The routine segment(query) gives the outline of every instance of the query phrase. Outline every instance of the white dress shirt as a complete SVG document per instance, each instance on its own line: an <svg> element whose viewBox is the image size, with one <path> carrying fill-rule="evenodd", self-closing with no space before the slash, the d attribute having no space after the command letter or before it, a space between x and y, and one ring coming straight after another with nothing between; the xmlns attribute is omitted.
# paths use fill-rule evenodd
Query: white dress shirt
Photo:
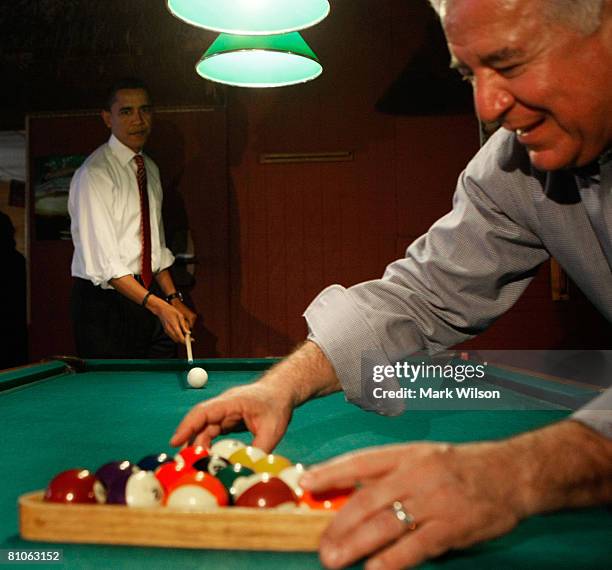
<svg viewBox="0 0 612 570"><path fill-rule="evenodd" d="M95 150L75 173L71 181L68 207L71 218L71 228L74 251L71 270L73 276L88 280L105 289L112 289L109 280L127 275L141 274L142 245L140 199L136 176L136 163L132 160L136 153L111 135L109 141ZM173 265L174 257L166 246L161 213L163 195L158 168L150 158L144 155L150 208L152 265L154 274Z"/></svg>

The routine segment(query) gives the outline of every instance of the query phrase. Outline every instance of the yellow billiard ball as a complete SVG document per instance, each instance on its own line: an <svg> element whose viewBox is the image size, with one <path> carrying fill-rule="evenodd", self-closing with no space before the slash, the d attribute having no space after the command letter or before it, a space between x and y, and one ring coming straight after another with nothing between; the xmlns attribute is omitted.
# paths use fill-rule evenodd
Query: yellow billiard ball
<svg viewBox="0 0 612 570"><path fill-rule="evenodd" d="M248 446L235 451L229 458L230 463L234 464L239 463L242 465L255 471L255 463L261 459L266 457L267 454L262 450L256 447Z"/></svg>
<svg viewBox="0 0 612 570"><path fill-rule="evenodd" d="M262 473L269 473L273 475L277 475L292 464L290 460L280 455L270 454L256 461L254 465L254 471Z"/></svg>

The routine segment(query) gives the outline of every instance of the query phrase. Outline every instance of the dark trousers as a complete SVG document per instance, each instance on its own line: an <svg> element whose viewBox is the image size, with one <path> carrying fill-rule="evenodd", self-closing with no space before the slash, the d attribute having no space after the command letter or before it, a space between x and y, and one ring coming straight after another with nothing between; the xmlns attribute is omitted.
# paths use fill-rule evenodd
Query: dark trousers
<svg viewBox="0 0 612 570"><path fill-rule="evenodd" d="M176 345L166 334L158 318L149 311L112 289L103 289L86 280L74 278L71 301L71 311L74 330L77 355L84 358L175 358L177 353ZM155 283L151 288L152 292L162 296Z"/></svg>

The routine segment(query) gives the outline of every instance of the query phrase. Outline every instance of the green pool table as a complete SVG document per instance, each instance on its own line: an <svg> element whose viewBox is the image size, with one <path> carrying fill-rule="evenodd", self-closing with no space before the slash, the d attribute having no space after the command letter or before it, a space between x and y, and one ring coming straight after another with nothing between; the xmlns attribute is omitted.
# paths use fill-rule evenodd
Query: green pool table
<svg viewBox="0 0 612 570"><path fill-rule="evenodd" d="M24 493L43 488L58 471L79 466L95 469L107 461L126 458L136 461L147 454L169 450L168 440L179 420L197 402L212 397L233 386L251 382L275 361L271 359L223 359L195 361L210 372L208 387L201 390L190 389L186 383L187 363L179 360L145 361L84 361L72 366L57 360L0 373L0 414L2 421L3 484L0 493L0 549L63 548L63 568L224 568L319 568L318 557L313 553L289 553L172 549L70 544L53 545L23 541L18 534L17 498ZM382 417L346 403L341 393L310 402L296 410L289 429L276 451L290 458L311 464L348 451L374 445L416 440L440 440L455 442L501 438L562 419L570 413L566 402L591 399L597 393L589 388L542 379L520 371L499 371L498 380L514 397L513 410L412 410L398 417ZM428 562L422 568L610 568L612 564L612 515L606 507L555 513L529 519L505 537ZM249 434L238 434L239 438L247 440Z"/></svg>

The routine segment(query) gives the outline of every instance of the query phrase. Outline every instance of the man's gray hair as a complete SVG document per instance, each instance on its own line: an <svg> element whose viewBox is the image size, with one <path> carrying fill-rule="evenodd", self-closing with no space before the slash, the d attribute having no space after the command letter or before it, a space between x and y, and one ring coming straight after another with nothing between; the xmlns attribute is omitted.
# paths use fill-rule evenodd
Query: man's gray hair
<svg viewBox="0 0 612 570"><path fill-rule="evenodd" d="M571 28L586 35L590 34L597 30L601 23L602 14L604 5L608 0L531 0L541 3L545 15L549 21L563 25ZM428 0L436 12L442 17L447 5L454 0Z"/></svg>

